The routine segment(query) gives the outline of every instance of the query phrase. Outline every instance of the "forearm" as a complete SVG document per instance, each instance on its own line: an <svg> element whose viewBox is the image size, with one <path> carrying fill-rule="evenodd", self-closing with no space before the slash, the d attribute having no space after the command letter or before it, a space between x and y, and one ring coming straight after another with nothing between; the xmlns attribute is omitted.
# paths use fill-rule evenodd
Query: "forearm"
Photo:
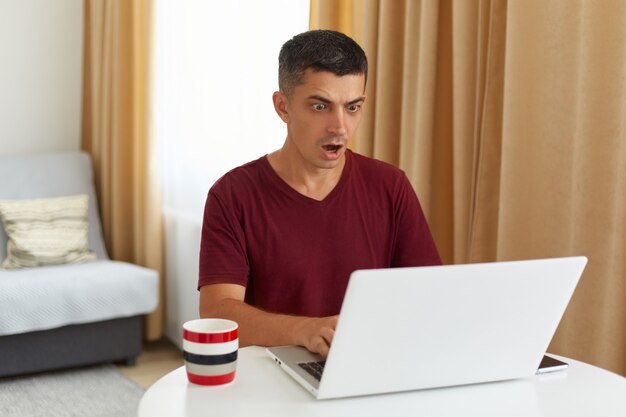
<svg viewBox="0 0 626 417"><path fill-rule="evenodd" d="M292 345L305 345L305 341L301 340L302 329L312 318L269 313L238 300L232 299L224 299L212 305L202 307L200 313L200 317L218 317L236 321L239 325L239 339L241 347L250 345L269 346Z"/></svg>
<svg viewBox="0 0 626 417"><path fill-rule="evenodd" d="M270 313L254 307L244 302L245 292L245 287L234 284L212 284L200 288L200 317L205 318L209 317L231 319L239 324L239 340L241 346L257 345L262 346L297 345L303 346L309 350L326 356L334 335L338 316L320 317L303 317Z"/></svg>

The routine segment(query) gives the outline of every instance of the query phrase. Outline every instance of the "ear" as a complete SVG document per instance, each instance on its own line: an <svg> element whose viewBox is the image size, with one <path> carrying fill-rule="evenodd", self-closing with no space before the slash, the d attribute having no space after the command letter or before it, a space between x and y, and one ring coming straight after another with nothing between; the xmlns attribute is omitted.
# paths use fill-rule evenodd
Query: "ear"
<svg viewBox="0 0 626 417"><path fill-rule="evenodd" d="M286 95L281 92L278 91L274 92L272 97L275 110L278 115L283 121L283 122L288 123L289 119L288 108L288 99Z"/></svg>

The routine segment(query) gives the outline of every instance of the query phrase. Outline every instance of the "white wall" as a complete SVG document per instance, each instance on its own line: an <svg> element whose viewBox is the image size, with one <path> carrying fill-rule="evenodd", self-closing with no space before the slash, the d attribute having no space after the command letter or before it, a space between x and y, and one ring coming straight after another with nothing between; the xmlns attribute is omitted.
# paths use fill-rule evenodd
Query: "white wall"
<svg viewBox="0 0 626 417"><path fill-rule="evenodd" d="M0 0L0 155L5 155L49 151L76 150L80 148L80 135L83 40L83 0Z"/></svg>

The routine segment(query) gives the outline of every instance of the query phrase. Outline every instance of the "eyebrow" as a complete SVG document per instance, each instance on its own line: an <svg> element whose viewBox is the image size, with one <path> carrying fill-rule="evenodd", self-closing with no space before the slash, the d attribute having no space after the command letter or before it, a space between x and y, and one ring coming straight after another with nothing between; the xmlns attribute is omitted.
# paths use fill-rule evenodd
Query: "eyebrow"
<svg viewBox="0 0 626 417"><path fill-rule="evenodd" d="M317 100L327 104L332 104L332 101L322 96L316 95L312 95L307 98L310 99ZM361 96L345 104L350 105L355 104L357 103L365 100L365 96Z"/></svg>

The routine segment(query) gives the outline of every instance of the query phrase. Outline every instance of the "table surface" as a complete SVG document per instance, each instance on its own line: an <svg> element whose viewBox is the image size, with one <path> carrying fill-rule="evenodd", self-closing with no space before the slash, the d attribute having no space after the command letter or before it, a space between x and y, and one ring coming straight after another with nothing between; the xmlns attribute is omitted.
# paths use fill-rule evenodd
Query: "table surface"
<svg viewBox="0 0 626 417"><path fill-rule="evenodd" d="M178 416L188 417L214 415L234 417L241 416L325 416L388 416L401 415L446 416L509 416L626 417L626 378L587 364L566 358L559 358L571 364L567 370L510 381L341 399L317 400L275 364L260 346L239 349L237 372L234 383L218 387L206 387L188 383L184 367L180 367L161 378L142 397L139 407L139 417Z"/></svg>

